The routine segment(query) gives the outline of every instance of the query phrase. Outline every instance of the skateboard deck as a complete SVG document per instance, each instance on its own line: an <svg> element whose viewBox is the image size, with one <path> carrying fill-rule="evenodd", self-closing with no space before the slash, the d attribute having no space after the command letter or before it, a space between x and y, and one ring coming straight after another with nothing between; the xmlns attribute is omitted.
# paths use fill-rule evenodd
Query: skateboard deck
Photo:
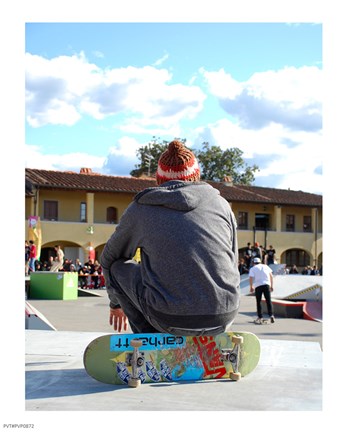
<svg viewBox="0 0 346 432"><path fill-rule="evenodd" d="M86 372L95 379L104 383L136 387L142 383L206 380L211 379L226 379L237 380L253 371L259 362L260 352L260 342L254 334L247 332L228 332L213 336L177 336L159 333L145 334L112 334L99 337L89 343L85 350L83 360Z"/></svg>

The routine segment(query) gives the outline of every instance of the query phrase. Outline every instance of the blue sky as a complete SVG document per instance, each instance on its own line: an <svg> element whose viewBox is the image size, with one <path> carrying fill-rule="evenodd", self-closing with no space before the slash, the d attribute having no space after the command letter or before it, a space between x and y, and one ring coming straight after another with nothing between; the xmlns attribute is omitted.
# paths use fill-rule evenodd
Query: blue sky
<svg viewBox="0 0 346 432"><path fill-rule="evenodd" d="M79 171L80 167L87 166L98 172L114 175L128 175L138 161L135 150L151 141L153 136L169 141L176 137L185 138L190 149L199 149L204 141L222 148L239 147L248 165L257 164L261 170L256 174L255 185L322 193L322 25L317 23L120 23L29 23L25 29L25 48L26 90L25 163L27 167L35 168Z"/></svg>

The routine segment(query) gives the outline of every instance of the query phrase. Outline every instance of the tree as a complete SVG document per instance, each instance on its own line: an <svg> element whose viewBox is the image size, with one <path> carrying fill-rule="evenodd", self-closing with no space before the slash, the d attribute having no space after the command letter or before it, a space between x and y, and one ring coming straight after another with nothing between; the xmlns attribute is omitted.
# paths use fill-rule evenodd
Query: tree
<svg viewBox="0 0 346 432"><path fill-rule="evenodd" d="M169 142L164 140L160 143L154 135L153 141L144 146L137 149L136 154L140 161L140 163L136 165L136 168L130 172L130 176L139 177L143 175L151 176L156 173L157 169L158 163L159 158L163 152L167 149ZM175 138L185 143L186 139Z"/></svg>
<svg viewBox="0 0 346 432"><path fill-rule="evenodd" d="M234 184L244 184L249 185L255 181L255 172L260 170L257 165L249 166L245 163L242 157L243 153L239 148L231 148L224 151L218 146L210 146L208 142L202 143L203 150L198 150L194 152L200 164L201 170L201 179L213 181L223 181L225 177L231 177Z"/></svg>
<svg viewBox="0 0 346 432"><path fill-rule="evenodd" d="M209 181L223 181L225 177L231 177L234 184L244 184L249 185L254 182L255 178L254 173L259 170L258 165L249 166L245 163L242 157L243 152L237 148L231 148L224 151L218 146L210 146L208 142L202 144L203 150L193 150L200 164L201 170L201 179ZM161 154L167 149L169 142L167 141L158 142L157 138L153 137L153 141L137 150L136 154L140 161L136 168L129 173L136 178L145 175L150 176L157 172L158 160ZM186 139L175 138L185 143Z"/></svg>
<svg viewBox="0 0 346 432"><path fill-rule="evenodd" d="M136 168L130 172L130 176L139 177L142 175L146 175L150 176L156 172L159 158L162 153L167 148L168 142L164 141L162 143L158 143L155 141L137 149L136 154L140 161L140 163L136 165Z"/></svg>

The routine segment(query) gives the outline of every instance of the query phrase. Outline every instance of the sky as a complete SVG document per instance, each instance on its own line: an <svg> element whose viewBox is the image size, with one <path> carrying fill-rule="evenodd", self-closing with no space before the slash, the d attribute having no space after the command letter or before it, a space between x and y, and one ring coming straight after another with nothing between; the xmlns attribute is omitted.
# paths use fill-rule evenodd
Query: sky
<svg viewBox="0 0 346 432"><path fill-rule="evenodd" d="M256 173L254 185L303 191L322 194L322 23L310 23L270 22L266 23L196 22L39 23L30 22L25 25L25 167L78 172L81 167L88 167L97 172L109 175L128 176L139 162L136 152L140 147L156 140L170 141L176 138L186 139L186 145L193 150L201 149L203 141L226 149L236 147L240 149L247 165L257 165L261 171Z"/></svg>

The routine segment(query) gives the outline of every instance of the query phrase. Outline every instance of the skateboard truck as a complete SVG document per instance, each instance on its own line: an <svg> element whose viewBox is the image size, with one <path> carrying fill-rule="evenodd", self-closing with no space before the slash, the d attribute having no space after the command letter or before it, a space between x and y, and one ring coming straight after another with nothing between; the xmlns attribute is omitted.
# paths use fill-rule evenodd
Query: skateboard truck
<svg viewBox="0 0 346 432"><path fill-rule="evenodd" d="M232 349L222 349L221 352L221 360L230 362L232 366L233 371L232 373L231 371L229 376L231 380L237 381L241 379L241 374L239 371L240 350L240 346L243 342L243 337L239 336L233 336L232 339L233 346Z"/></svg>
<svg viewBox="0 0 346 432"><path fill-rule="evenodd" d="M139 352L139 349L142 345L142 341L138 339L135 339L131 340L130 345L134 348L134 352L129 355L129 356L126 360L128 364L132 366L132 374L128 382L129 387L131 387L135 388L140 386L141 382L141 380L138 375L138 367L144 366L143 365L145 360L143 354Z"/></svg>

